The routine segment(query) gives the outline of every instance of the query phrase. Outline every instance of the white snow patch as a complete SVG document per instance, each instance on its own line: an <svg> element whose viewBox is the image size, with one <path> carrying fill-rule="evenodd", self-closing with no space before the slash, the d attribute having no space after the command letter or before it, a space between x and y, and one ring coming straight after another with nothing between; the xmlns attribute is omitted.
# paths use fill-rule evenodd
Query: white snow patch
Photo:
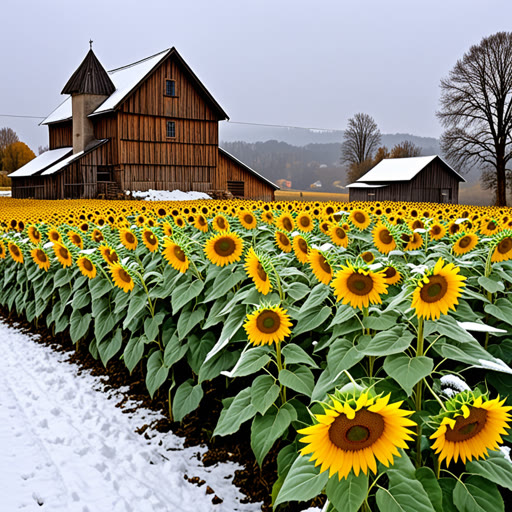
<svg viewBox="0 0 512 512"><path fill-rule="evenodd" d="M482 323L472 322L457 322L459 326L468 331L482 332L497 333L506 333L507 331L502 329L496 328Z"/></svg>
<svg viewBox="0 0 512 512"><path fill-rule="evenodd" d="M512 463L512 460L510 456L511 450L511 448L507 446L502 445L501 447L500 445L500 450L504 456L505 459L510 463Z"/></svg>
<svg viewBox="0 0 512 512"><path fill-rule="evenodd" d="M241 504L243 496L231 482L238 465L230 462L204 467L200 461L206 446L183 448L183 440L170 432L164 434L148 429L143 436L134 431L162 417L160 413L141 408L131 399L125 407L134 408L127 414L115 405L123 399L123 389L106 391L104 383L109 377L94 377L66 360L68 356L54 351L34 341L35 336L25 334L0 322L0 458L1 510L11 512L21 510L28 512L43 510L54 512L224 512L261 510L261 504ZM211 504L212 495L205 494L207 484L225 501L218 505ZM199 488L183 478L185 474L205 480L206 484Z"/></svg>
<svg viewBox="0 0 512 512"><path fill-rule="evenodd" d="M0 197L11 197L12 195L12 194L11 190L0 190Z"/></svg>
<svg viewBox="0 0 512 512"><path fill-rule="evenodd" d="M470 387L460 378L458 376L449 374L450 375L445 375L441 377L440 381L441 381L442 386L448 386L454 390L459 393L465 391L470 391Z"/></svg>
<svg viewBox="0 0 512 512"><path fill-rule="evenodd" d="M145 192L139 191L125 191L127 195L132 195L134 198L141 199L148 201L183 201L205 199L212 199L209 195L203 192L189 191L191 192L183 192L179 190L167 191L169 190L155 190L151 189Z"/></svg>
<svg viewBox="0 0 512 512"><path fill-rule="evenodd" d="M479 359L480 366L474 366L478 367L494 370L506 373L512 374L512 369L504 362L498 358L493 361Z"/></svg>

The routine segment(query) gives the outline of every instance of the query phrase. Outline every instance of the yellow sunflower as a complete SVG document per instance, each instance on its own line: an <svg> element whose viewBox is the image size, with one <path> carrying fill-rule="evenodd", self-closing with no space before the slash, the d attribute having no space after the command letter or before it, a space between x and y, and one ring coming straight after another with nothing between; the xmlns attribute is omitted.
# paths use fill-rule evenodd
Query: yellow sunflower
<svg viewBox="0 0 512 512"><path fill-rule="evenodd" d="M44 250L36 247L31 250L30 253L33 260L38 266L41 269L47 272L51 264L51 262L48 256Z"/></svg>
<svg viewBox="0 0 512 512"><path fill-rule="evenodd" d="M332 228L333 224L327 220L324 220L319 223L319 228L321 232L327 235L329 235L330 232Z"/></svg>
<svg viewBox="0 0 512 512"><path fill-rule="evenodd" d="M384 225L379 223L372 231L373 242L378 251L384 254L388 254L392 250L396 249L396 243L391 233L388 228Z"/></svg>
<svg viewBox="0 0 512 512"><path fill-rule="evenodd" d="M293 239L292 245L295 255L300 262L304 264L309 261L309 247L307 242L301 235L296 235Z"/></svg>
<svg viewBox="0 0 512 512"><path fill-rule="evenodd" d="M261 262L259 258L252 246L248 252L246 257L244 266L247 274L253 281L258 292L267 295L271 291L272 287L268 274Z"/></svg>
<svg viewBox="0 0 512 512"><path fill-rule="evenodd" d="M313 273L318 280L324 284L328 285L331 281L333 276L333 271L331 265L320 250L316 249L311 249L309 255L308 260L311 267Z"/></svg>
<svg viewBox="0 0 512 512"><path fill-rule="evenodd" d="M206 218L203 214L199 214L195 216L195 217L193 225L195 228L203 232L207 232L208 230L208 222ZM171 230L171 234L172 236L172 232Z"/></svg>
<svg viewBox="0 0 512 512"><path fill-rule="evenodd" d="M67 235L70 242L77 247L78 247L83 250L83 241L81 235L73 231L68 231Z"/></svg>
<svg viewBox="0 0 512 512"><path fill-rule="evenodd" d="M452 247L453 252L457 255L462 255L467 253L474 249L478 243L479 240L477 235L474 233L467 233L462 236L456 240Z"/></svg>
<svg viewBox="0 0 512 512"><path fill-rule="evenodd" d="M134 282L131 276L123 266L119 263L115 263L110 266L110 271L113 281L116 286L120 288L126 293L130 291L134 288Z"/></svg>
<svg viewBox="0 0 512 512"><path fill-rule="evenodd" d="M92 231L91 236L92 240L97 243L99 243L103 241L104 239L104 237L102 233L99 229L96 228Z"/></svg>
<svg viewBox="0 0 512 512"><path fill-rule="evenodd" d="M230 226L229 227L229 223L225 217L221 214L217 214L213 219L212 224L212 229L216 231L228 231Z"/></svg>
<svg viewBox="0 0 512 512"><path fill-rule="evenodd" d="M334 223L330 228L328 233L333 244L342 247L347 248L349 240L346 230L342 227Z"/></svg>
<svg viewBox="0 0 512 512"><path fill-rule="evenodd" d="M6 251L4 243L0 239L0 259L5 259L6 255Z"/></svg>
<svg viewBox="0 0 512 512"><path fill-rule="evenodd" d="M410 239L406 246L404 247L404 251L409 251L416 250L422 247L424 241L422 237L419 233L415 232L414 232L410 235Z"/></svg>
<svg viewBox="0 0 512 512"><path fill-rule="evenodd" d="M286 234L281 231L277 230L276 229L275 236L275 241L277 245L283 252L288 253L292 251L292 244L290 240Z"/></svg>
<svg viewBox="0 0 512 512"><path fill-rule="evenodd" d="M310 232L314 229L314 224L313 220L310 215L306 212L302 212L297 216L296 222L297 228L301 231L306 232Z"/></svg>
<svg viewBox="0 0 512 512"><path fill-rule="evenodd" d="M406 417L413 413L400 408L402 402L389 404L390 395L383 397L372 397L363 392L357 399L332 397L333 406L324 405L325 413L314 415L318 423L297 431L305 436L299 440L307 445L300 450L302 455L311 455L310 460L315 460L315 466L321 465L320 473L329 469L329 478L338 473L339 480L346 478L352 470L357 477L360 472L368 475L368 469L377 474L377 460L387 467L394 464L394 456L401 457L398 448L407 449L407 441L411 441L414 432L408 428L416 426L415 422Z"/></svg>
<svg viewBox="0 0 512 512"><path fill-rule="evenodd" d="M499 240L492 254L491 258L491 262L497 262L506 261L512 258L512 236L508 235Z"/></svg>
<svg viewBox="0 0 512 512"><path fill-rule="evenodd" d="M252 313L248 315L244 324L244 328L247 334L249 342L255 345L262 345L282 342L285 338L291 334L290 328L292 324L286 310L284 310L279 306L268 306L259 308Z"/></svg>
<svg viewBox="0 0 512 512"><path fill-rule="evenodd" d="M119 232L119 236L121 244L128 250L134 250L137 248L138 242L136 235L128 228L121 228Z"/></svg>
<svg viewBox="0 0 512 512"><path fill-rule="evenodd" d="M57 229L53 228L49 230L48 235L49 240L53 242L58 242L61 240L61 236Z"/></svg>
<svg viewBox="0 0 512 512"><path fill-rule="evenodd" d="M170 239L166 238L164 241L164 248L162 252L163 256L170 265L176 270L182 273L185 273L189 267L190 261L181 247Z"/></svg>
<svg viewBox="0 0 512 512"><path fill-rule="evenodd" d="M393 285L396 284L401 281L402 277L402 276L398 269L392 265L389 265L383 269L384 278L385 282L389 285Z"/></svg>
<svg viewBox="0 0 512 512"><path fill-rule="evenodd" d="M381 295L387 294L387 285L383 272L375 273L371 271L355 267L348 263L347 266L343 266L335 275L331 285L334 290L334 294L339 302L341 299L343 304L349 304L354 308L362 309L370 304L378 304L382 303Z"/></svg>
<svg viewBox="0 0 512 512"><path fill-rule="evenodd" d="M40 231L38 230L36 226L29 226L27 230L27 234L29 238L34 245L38 245L41 241L42 239L42 235Z"/></svg>
<svg viewBox="0 0 512 512"><path fill-rule="evenodd" d="M459 274L459 268L452 263L444 265L443 259L439 259L433 270L427 272L425 276L419 280L416 288L413 293L412 302L411 307L416 310L416 316L428 319L437 320L441 314L447 314L450 309L455 310L455 305L458 304L458 299L465 284L462 282L467 278Z"/></svg>
<svg viewBox="0 0 512 512"><path fill-rule="evenodd" d="M253 229L257 227L257 222L256 218L252 213L248 211L243 210L238 213L238 218L241 223L243 227L249 230Z"/></svg>
<svg viewBox="0 0 512 512"><path fill-rule="evenodd" d="M261 214L260 218L264 223L269 224L273 224L274 220L274 216L272 212L270 211L263 211Z"/></svg>
<svg viewBox="0 0 512 512"><path fill-rule="evenodd" d="M480 232L485 235L488 236L495 234L500 231L499 230L499 226L497 221L496 220L487 218L488 219L483 219L480 224Z"/></svg>
<svg viewBox="0 0 512 512"><path fill-rule="evenodd" d="M151 230L147 228L142 231L142 240L147 249L151 252L153 252L157 251L159 242L158 243L158 239L152 230Z"/></svg>
<svg viewBox="0 0 512 512"><path fill-rule="evenodd" d="M371 265L375 260L375 256L373 252L369 251L364 251L360 256L360 257L366 264Z"/></svg>
<svg viewBox="0 0 512 512"><path fill-rule="evenodd" d="M439 240L443 238L446 234L446 229L444 225L439 223L434 223L429 230L430 237L434 240Z"/></svg>
<svg viewBox="0 0 512 512"><path fill-rule="evenodd" d="M72 256L70 251L63 245L61 243L55 242L53 246L53 250L56 257L63 267L65 268L72 265Z"/></svg>
<svg viewBox="0 0 512 512"><path fill-rule="evenodd" d="M13 242L9 242L8 245L8 249L11 256L14 261L18 263L23 263L24 259L23 257L23 253L19 246L15 243Z"/></svg>
<svg viewBox="0 0 512 512"><path fill-rule="evenodd" d="M186 221L182 215L178 215L174 217L174 222L178 228L184 228L186 225Z"/></svg>
<svg viewBox="0 0 512 512"><path fill-rule="evenodd" d="M165 236L170 237L173 235L173 230L172 225L168 222L164 222L162 225L162 229Z"/></svg>
<svg viewBox="0 0 512 512"><path fill-rule="evenodd" d="M118 262L119 258L115 250L106 245L102 245L98 248L99 250L101 255L105 261L108 265L111 265Z"/></svg>
<svg viewBox="0 0 512 512"><path fill-rule="evenodd" d="M371 219L369 215L365 211L357 209L351 212L348 218L352 223L355 226L359 229L362 230L366 229L371 223Z"/></svg>
<svg viewBox="0 0 512 512"><path fill-rule="evenodd" d="M459 455L463 463L474 459L485 458L488 454L488 450L498 450L503 441L501 436L508 434L506 429L510 429L509 423L512 418L509 412L512 407L503 405L506 399L500 400L499 396L493 400L489 400L482 396L475 398L471 392L463 392L468 395L462 399L464 403L444 417L435 433L429 437L436 440L431 447L439 457L440 463L445 459L447 468L452 460L457 463Z"/></svg>
<svg viewBox="0 0 512 512"><path fill-rule="evenodd" d="M82 256L77 259L76 263L79 269L82 274L92 280L97 274L96 266L94 264L87 256Z"/></svg>
<svg viewBox="0 0 512 512"><path fill-rule="evenodd" d="M204 250L207 257L212 263L219 266L223 266L240 260L243 252L243 241L236 233L226 232L220 232L212 237L206 242Z"/></svg>
<svg viewBox="0 0 512 512"><path fill-rule="evenodd" d="M294 229L294 224L295 226L294 220L290 213L286 212L284 212L275 220L275 224L278 229L285 231L290 232Z"/></svg>

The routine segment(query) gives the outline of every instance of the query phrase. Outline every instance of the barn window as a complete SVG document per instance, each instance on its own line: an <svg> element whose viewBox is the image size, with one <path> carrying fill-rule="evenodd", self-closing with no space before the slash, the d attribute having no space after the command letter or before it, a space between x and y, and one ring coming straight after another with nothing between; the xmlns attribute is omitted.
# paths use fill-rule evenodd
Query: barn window
<svg viewBox="0 0 512 512"><path fill-rule="evenodd" d="M175 81L173 80L166 80L165 83L165 95L168 96L172 96L172 97L176 96L175 83Z"/></svg>
<svg viewBox="0 0 512 512"><path fill-rule="evenodd" d="M245 185L243 181L227 181L227 185L228 191L232 193L234 197L235 196L244 197L244 191L245 193L244 185Z"/></svg>
<svg viewBox="0 0 512 512"><path fill-rule="evenodd" d="M175 138L176 134L175 133L175 122L173 121L167 121L166 126L166 137L171 138Z"/></svg>
<svg viewBox="0 0 512 512"><path fill-rule="evenodd" d="M450 202L452 199L452 191L450 188L446 188L444 189L440 189L441 201L442 203L446 202Z"/></svg>

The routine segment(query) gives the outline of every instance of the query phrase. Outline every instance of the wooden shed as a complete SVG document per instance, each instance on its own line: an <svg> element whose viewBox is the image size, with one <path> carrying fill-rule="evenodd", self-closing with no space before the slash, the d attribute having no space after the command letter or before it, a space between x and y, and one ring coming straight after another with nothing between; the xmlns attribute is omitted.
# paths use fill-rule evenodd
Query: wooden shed
<svg viewBox="0 0 512 512"><path fill-rule="evenodd" d="M349 201L399 201L445 203L458 203L459 183L466 180L437 155L416 157L388 159L383 160L355 182L347 186L349 190Z"/></svg>
<svg viewBox="0 0 512 512"><path fill-rule="evenodd" d="M142 60L107 72L102 66L91 49L62 91L68 98L41 123L49 127L49 150L11 174L13 197L47 199L80 198L115 198L124 196L125 191L169 190L198 191L220 195L230 192L233 196L253 199L274 200L274 192L278 187L219 147L218 132L219 121L228 120L228 116L179 54L174 47Z"/></svg>

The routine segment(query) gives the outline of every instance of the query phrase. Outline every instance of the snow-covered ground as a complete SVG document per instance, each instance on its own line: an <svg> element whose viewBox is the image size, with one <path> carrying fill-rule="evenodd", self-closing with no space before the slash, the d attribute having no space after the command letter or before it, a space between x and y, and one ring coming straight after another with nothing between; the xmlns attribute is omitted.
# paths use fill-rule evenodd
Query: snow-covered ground
<svg viewBox="0 0 512 512"><path fill-rule="evenodd" d="M178 190L169 191L165 190L155 190L151 189L145 192L139 191L126 191L127 194L132 196L137 199L143 199L147 201L182 201L204 199L212 199L207 193L193 191L185 192Z"/></svg>
<svg viewBox="0 0 512 512"><path fill-rule="evenodd" d="M0 321L0 510L6 512L25 511L94 512L197 512L210 511L223 512L261 510L261 504L241 504L243 496L232 483L234 472L239 466L229 462L205 468L199 460L206 447L183 448L183 440L171 433L161 434L153 431L149 440L134 431L160 417L158 413L143 408L128 414L115 407L123 398L123 391L106 391L102 379L85 372L78 375L79 367L66 361L67 356L34 341L34 335L28 335ZM184 479L184 474L205 480L206 484L198 487ZM213 494L205 494L209 485L224 502L217 505L212 504ZM130 409L134 402L124 406Z"/></svg>
<svg viewBox="0 0 512 512"><path fill-rule="evenodd" d="M12 195L11 190L0 190L0 197L11 197Z"/></svg>

